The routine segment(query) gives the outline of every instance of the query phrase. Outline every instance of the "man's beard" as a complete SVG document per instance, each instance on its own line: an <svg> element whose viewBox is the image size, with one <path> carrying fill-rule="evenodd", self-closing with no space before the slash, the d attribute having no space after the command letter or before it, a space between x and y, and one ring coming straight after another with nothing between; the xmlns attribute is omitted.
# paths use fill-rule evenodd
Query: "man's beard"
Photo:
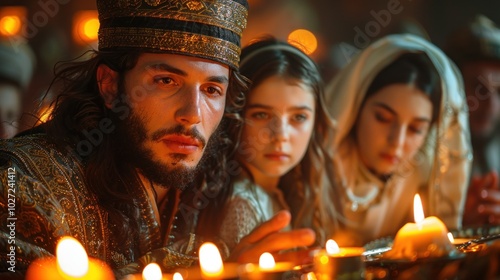
<svg viewBox="0 0 500 280"><path fill-rule="evenodd" d="M187 130L181 125L165 130L155 131L149 140L147 131L144 124L144 120L132 111L130 116L126 119L118 122L117 129L116 140L120 142L122 155L118 155L118 157L130 164L141 172L141 174L154 183L166 188L173 187L183 190L192 185L194 181L200 173L204 164L211 156L212 147L214 141L209 141L205 147L206 142L197 130ZM153 151L147 148L145 144L147 140L155 141L160 139L167 134L182 134L191 136L196 138L203 143L205 150L202 157L196 167L186 167L178 163L188 156L182 154L175 154L170 156L178 161L168 164L155 160ZM217 137L211 137L212 140Z"/></svg>

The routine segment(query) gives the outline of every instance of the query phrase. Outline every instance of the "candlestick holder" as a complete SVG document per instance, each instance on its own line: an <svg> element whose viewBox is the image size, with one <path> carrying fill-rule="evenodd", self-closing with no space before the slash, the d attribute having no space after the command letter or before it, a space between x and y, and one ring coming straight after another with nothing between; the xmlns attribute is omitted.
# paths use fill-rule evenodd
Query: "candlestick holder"
<svg viewBox="0 0 500 280"><path fill-rule="evenodd" d="M366 279L380 280L393 279L459 279L460 268L466 255L456 250L454 250L441 256L437 256L433 257L431 253L420 252L420 258L402 258L386 257L394 245L391 238L385 238L370 242L365 248L365 275ZM423 255L428 255L428 257L423 257Z"/></svg>
<svg viewBox="0 0 500 280"><path fill-rule="evenodd" d="M64 276L60 269L58 268L55 257L46 257L35 260L30 266L26 274L25 279L30 280L43 280L47 279L56 280L62 280L71 279L71 276ZM80 277L74 277L74 279L93 279L100 280L113 279L115 278L110 268L103 262L99 260L95 259L90 259L88 272L84 276Z"/></svg>
<svg viewBox="0 0 500 280"><path fill-rule="evenodd" d="M317 279L320 280L341 279L350 280L365 279L365 266L362 254L364 250L362 247L344 247L340 248L340 252L334 255L330 255L324 250L319 250L314 257L314 269Z"/></svg>
<svg viewBox="0 0 500 280"><path fill-rule="evenodd" d="M44 279L58 280L79 279L84 280L88 279L97 280L101 280L114 279L115 277L111 269L105 262L98 259L89 257L80 242L74 238L69 236L64 236L58 243L56 250L56 257L49 256L37 259L31 263L26 272L25 279L30 280L46 280Z"/></svg>
<svg viewBox="0 0 500 280"><path fill-rule="evenodd" d="M235 263L225 262L223 271L220 275L216 276L212 276L204 275L200 267L196 266L188 268L179 268L174 271L180 273L184 280L194 279L199 280L201 279L206 280L239 280L239 274L238 269L241 264Z"/></svg>
<svg viewBox="0 0 500 280"><path fill-rule="evenodd" d="M251 263L243 265L239 268L239 275L241 280L280 280L289 279L293 273L294 265L288 262L277 262L273 268L265 269L261 268L258 264Z"/></svg>
<svg viewBox="0 0 500 280"><path fill-rule="evenodd" d="M127 275L122 279L125 280L144 280L144 278L142 274L129 274L131 275ZM174 274L169 274L163 273L162 276L161 280L174 280L173 275Z"/></svg>

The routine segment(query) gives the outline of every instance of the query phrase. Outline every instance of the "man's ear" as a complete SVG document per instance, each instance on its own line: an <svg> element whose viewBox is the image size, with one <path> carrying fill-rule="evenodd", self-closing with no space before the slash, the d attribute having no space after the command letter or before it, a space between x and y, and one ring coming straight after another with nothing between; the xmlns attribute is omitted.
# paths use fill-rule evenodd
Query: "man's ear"
<svg viewBox="0 0 500 280"><path fill-rule="evenodd" d="M100 94L103 99L105 104L108 109L111 109L114 102L118 94L118 76L117 72L111 69L107 65L99 64L97 71L97 81L99 89Z"/></svg>

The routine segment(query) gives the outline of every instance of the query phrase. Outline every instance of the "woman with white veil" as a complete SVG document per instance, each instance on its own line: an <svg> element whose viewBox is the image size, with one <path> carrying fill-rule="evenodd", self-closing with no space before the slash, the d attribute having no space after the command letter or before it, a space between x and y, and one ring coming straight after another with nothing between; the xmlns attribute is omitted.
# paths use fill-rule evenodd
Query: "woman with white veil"
<svg viewBox="0 0 500 280"><path fill-rule="evenodd" d="M460 228L467 188L471 157L467 112L462 79L456 67L440 49L422 38L408 34L388 35L373 43L357 55L332 81L326 89L327 105L332 117L337 121L337 132L333 145L333 151L336 158L335 172L338 179L345 218L344 222L350 233L349 240L341 243L363 244L377 238L395 235L398 229L408 221L413 221L413 197L418 192L422 198L425 216L436 215L451 229Z"/></svg>

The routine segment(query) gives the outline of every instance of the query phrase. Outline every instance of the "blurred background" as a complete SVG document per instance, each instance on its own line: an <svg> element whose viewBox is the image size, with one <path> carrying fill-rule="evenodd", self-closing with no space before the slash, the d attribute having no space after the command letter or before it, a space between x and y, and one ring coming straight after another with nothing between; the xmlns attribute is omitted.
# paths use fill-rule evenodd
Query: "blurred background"
<svg viewBox="0 0 500 280"><path fill-rule="evenodd" d="M303 0L249 0L250 6L248 24L243 37L243 45L248 44L251 40L267 34L286 40L297 42L319 64L324 80L329 81L338 69L347 63L351 56L378 38L390 33L410 32L424 37L441 47L452 31L465 24L477 14L483 14L496 23L500 23L500 1L482 0ZM97 48L96 38L99 25L97 16L95 0L2 0L0 4L0 36L14 36L13 43L20 38L27 41L35 53L36 65L33 78L24 99L24 111L40 116L53 97L49 93L41 103L40 101L47 91L53 76L53 67L57 62L74 59L89 49Z"/></svg>

